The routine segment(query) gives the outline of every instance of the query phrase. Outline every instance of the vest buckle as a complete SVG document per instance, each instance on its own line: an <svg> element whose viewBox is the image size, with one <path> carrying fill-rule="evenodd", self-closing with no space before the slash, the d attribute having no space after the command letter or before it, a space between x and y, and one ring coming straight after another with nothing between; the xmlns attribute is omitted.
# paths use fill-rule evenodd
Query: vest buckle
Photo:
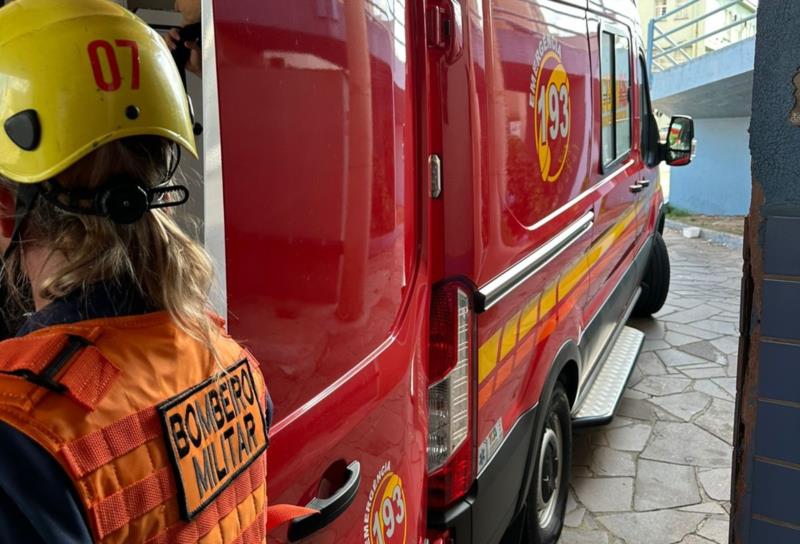
<svg viewBox="0 0 800 544"><path fill-rule="evenodd" d="M19 369L21 370L11 371L10 374L18 376L36 385L57 393L63 394L68 390L64 385L57 382L52 379L40 374L35 373L27 369Z"/></svg>
<svg viewBox="0 0 800 544"><path fill-rule="evenodd" d="M40 373L36 373L28 369L20 369L9 372L9 374L17 375L30 382L36 385L57 393L63 393L67 392L67 387L55 380L55 375L59 373L64 367L69 362L75 357L80 350L89 345L89 343L85 338L75 335L67 335L67 344L58 354Z"/></svg>

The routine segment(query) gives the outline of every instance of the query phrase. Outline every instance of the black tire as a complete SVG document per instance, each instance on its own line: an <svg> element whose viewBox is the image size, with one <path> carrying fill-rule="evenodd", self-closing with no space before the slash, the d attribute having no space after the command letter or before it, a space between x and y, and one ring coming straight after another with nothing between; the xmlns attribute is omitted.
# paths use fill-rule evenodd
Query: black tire
<svg viewBox="0 0 800 544"><path fill-rule="evenodd" d="M669 291L670 277L670 268L669 257L666 245L661 235L657 231L653 236L653 243L646 270L641 283L642 292L634 308L634 315L642 317L649 316L657 312L663 307Z"/></svg>
<svg viewBox="0 0 800 544"><path fill-rule="evenodd" d="M570 475L572 446L572 427L569 401L564 385L558 381L548 403L537 441L536 455L533 478L527 500L527 541L533 544L555 544L561 534L565 513ZM553 440L560 440L561 446L558 456ZM543 500L546 507L541 509Z"/></svg>

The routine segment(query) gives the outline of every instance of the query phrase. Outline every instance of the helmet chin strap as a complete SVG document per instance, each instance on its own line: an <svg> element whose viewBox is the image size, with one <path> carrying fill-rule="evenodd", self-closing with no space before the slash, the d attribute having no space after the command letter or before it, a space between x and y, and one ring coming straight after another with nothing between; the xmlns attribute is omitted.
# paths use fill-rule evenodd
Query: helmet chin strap
<svg viewBox="0 0 800 544"><path fill-rule="evenodd" d="M16 198L14 226L10 242L3 255L3 260L7 260L12 255L14 250L20 245L24 223L28 215L35 205L40 190L37 184L19 184L17 191Z"/></svg>

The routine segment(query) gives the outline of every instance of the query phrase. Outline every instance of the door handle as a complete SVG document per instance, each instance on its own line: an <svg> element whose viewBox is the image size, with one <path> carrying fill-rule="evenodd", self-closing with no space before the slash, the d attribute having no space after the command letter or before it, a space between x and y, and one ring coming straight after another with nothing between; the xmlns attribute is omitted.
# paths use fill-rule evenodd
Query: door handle
<svg viewBox="0 0 800 544"><path fill-rule="evenodd" d="M640 183L637 183L630 186L629 185L629 190L633 193L637 193L641 192L644 186Z"/></svg>
<svg viewBox="0 0 800 544"><path fill-rule="evenodd" d="M299 540L325 527L331 523L339 516L353 503L360 485L360 465L359 461L353 461L346 468L347 476L343 485L331 496L325 499L315 497L305 506L318 511L318 513L293 520L288 529L288 539L292 542Z"/></svg>
<svg viewBox="0 0 800 544"><path fill-rule="evenodd" d="M650 184L651 183L650 180L644 179L642 181L641 179L638 183L644 187L648 187Z"/></svg>

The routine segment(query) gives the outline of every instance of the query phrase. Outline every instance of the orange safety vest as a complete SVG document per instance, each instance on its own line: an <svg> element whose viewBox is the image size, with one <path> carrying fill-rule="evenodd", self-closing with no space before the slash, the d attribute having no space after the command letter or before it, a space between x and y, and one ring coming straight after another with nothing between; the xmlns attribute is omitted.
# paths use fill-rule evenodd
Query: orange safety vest
<svg viewBox="0 0 800 544"><path fill-rule="evenodd" d="M131 542L159 543L265 543L267 526L265 383L254 358L229 337L221 334L214 344L220 361L215 361L208 348L181 331L164 311L145 315L93 320L44 328L23 337L0 342L0 419L32 438L53 455L73 481L95 541L106 543Z"/></svg>

